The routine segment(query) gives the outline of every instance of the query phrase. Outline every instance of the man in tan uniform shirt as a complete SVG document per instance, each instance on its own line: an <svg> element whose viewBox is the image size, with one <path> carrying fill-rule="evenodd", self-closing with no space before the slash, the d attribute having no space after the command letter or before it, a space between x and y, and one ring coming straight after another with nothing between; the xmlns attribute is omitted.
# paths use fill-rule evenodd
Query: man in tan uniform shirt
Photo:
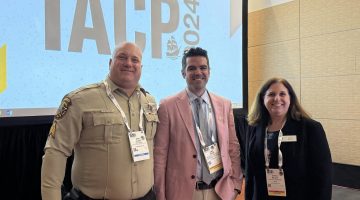
<svg viewBox="0 0 360 200"><path fill-rule="evenodd" d="M43 158L41 177L42 200L61 200L61 187L64 177L67 158L74 152L74 159L72 169L72 183L77 192L80 192L80 199L154 199L154 194L152 188L154 180L153 175L153 141L158 120L156 103L153 97L149 94L138 84L141 74L142 67L141 63L142 55L141 51L134 43L124 43L116 48L109 63L110 72L105 81L80 88L70 93L64 97L55 117L45 148L45 154ZM143 129L145 136L141 137L148 146L148 158L135 162L132 154L136 155L136 150L131 151L130 134Z"/></svg>

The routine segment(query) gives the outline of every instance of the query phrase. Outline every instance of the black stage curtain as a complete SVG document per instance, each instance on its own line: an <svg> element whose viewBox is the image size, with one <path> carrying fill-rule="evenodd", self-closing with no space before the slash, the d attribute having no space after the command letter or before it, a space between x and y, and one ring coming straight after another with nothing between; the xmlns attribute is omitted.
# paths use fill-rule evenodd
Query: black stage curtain
<svg viewBox="0 0 360 200"><path fill-rule="evenodd" d="M245 171L245 157L244 152L245 154L246 135L245 133L247 129L248 125L246 114L242 113L238 113L234 112L234 119L236 132L237 138L239 142L240 146L241 167L244 173Z"/></svg>
<svg viewBox="0 0 360 200"><path fill-rule="evenodd" d="M44 153L43 149L46 141L51 124L44 124L40 125L10 126L4 127L0 127L0 192L0 199L25 200L23 199L41 200L40 184L40 180L42 157Z"/></svg>

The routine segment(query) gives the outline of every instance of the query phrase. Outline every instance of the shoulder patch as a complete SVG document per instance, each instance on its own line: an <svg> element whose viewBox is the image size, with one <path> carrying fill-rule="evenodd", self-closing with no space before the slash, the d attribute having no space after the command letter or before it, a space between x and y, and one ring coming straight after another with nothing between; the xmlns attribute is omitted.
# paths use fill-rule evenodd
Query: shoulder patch
<svg viewBox="0 0 360 200"><path fill-rule="evenodd" d="M57 124L56 120L55 120L52 125L50 129L49 135L53 137L54 138L55 138L56 126L56 122Z"/></svg>
<svg viewBox="0 0 360 200"><path fill-rule="evenodd" d="M66 113L68 109L71 106L72 102L71 104L71 100L68 96L64 97L58 110L57 111L56 116L55 114L55 119L58 120L62 118L63 118L63 117Z"/></svg>

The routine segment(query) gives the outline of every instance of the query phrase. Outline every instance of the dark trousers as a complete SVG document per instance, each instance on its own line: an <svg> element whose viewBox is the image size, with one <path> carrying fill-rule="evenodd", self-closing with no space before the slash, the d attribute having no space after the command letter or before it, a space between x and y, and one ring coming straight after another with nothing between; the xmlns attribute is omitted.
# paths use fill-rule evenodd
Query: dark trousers
<svg viewBox="0 0 360 200"><path fill-rule="evenodd" d="M73 188L73 189L64 196L63 195L63 200L106 200L104 199L94 199L89 197L83 193L79 190L75 188ZM154 190L152 189L144 196L133 200L156 200L156 196Z"/></svg>

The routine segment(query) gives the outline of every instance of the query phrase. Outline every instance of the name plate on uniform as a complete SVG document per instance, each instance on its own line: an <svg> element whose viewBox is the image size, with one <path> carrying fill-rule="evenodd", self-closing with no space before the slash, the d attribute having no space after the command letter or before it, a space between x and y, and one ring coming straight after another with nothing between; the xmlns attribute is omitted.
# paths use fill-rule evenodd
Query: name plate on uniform
<svg viewBox="0 0 360 200"><path fill-rule="evenodd" d="M297 135L284 135L282 138L282 142L296 142L297 140Z"/></svg>

